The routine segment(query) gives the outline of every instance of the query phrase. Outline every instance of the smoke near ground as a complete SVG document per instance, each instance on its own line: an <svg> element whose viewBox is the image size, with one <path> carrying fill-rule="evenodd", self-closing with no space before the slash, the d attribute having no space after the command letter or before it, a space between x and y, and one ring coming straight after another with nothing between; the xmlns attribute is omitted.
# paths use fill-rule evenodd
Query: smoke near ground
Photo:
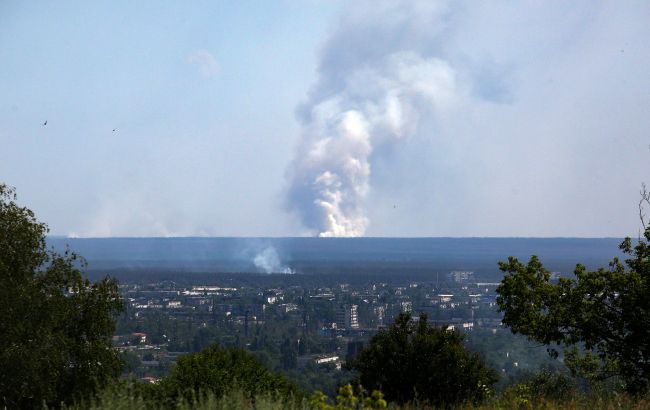
<svg viewBox="0 0 650 410"><path fill-rule="evenodd" d="M294 272L291 268L283 264L276 250L273 246L268 246L262 250L253 258L253 262L257 269L268 274L274 273L293 274Z"/></svg>
<svg viewBox="0 0 650 410"><path fill-rule="evenodd" d="M354 237L363 236L369 223L364 204L371 187L369 183L372 171L372 153L377 145L399 144L416 133L424 119L432 121L458 98L457 76L451 64L437 56L430 46L440 32L446 8L444 3L426 1L418 2L374 1L355 3L336 27L324 47L319 66L319 78L307 101L300 109L302 136L289 171L288 207L299 214L303 224L314 233L323 237Z"/></svg>

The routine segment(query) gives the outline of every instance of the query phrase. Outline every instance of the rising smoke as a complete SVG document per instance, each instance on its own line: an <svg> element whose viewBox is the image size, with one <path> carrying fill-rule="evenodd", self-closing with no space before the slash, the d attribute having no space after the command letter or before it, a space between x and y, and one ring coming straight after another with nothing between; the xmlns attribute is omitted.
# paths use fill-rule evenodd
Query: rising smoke
<svg viewBox="0 0 650 410"><path fill-rule="evenodd" d="M356 2L339 23L326 43L319 64L319 77L307 102L299 109L303 135L289 169L288 207L299 214L304 225L321 237L351 237L364 235L369 222L364 206L370 187L373 149L379 145L398 144L417 133L423 119L433 120L457 98L455 70L436 54L434 44L441 30L446 7L444 3L429 0L420 2L382 1Z"/></svg>
<svg viewBox="0 0 650 410"><path fill-rule="evenodd" d="M257 269L268 274L274 273L293 274L294 272L291 268L283 264L276 250L273 246L268 246L262 250L253 258L253 262Z"/></svg>

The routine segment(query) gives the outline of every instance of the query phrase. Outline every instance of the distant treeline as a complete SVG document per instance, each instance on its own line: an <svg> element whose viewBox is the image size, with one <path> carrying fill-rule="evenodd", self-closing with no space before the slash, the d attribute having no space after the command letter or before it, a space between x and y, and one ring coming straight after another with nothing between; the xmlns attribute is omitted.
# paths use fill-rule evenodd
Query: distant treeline
<svg viewBox="0 0 650 410"><path fill-rule="evenodd" d="M532 255L540 256L550 270L569 275L579 261L592 269L606 265L612 257L618 256L617 247L621 240L616 238L77 238L49 237L48 244L60 252L68 246L88 259L90 272L119 272L120 279L131 279L128 273L141 275L150 272L160 274L166 272L205 273L259 272L263 269L255 265L255 257L269 247L277 257L277 268L290 268L297 273L339 275L349 278L353 275L373 275L377 280L390 281L396 275L402 280L443 280L442 275L454 270L466 270L475 272L475 279L482 281L498 281L502 277L496 262L512 256L525 260Z"/></svg>

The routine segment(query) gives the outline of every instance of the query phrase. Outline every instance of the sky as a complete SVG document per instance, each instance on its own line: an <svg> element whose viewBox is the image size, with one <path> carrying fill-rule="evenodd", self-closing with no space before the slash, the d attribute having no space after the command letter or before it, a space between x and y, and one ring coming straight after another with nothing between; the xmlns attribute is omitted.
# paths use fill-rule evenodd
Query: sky
<svg viewBox="0 0 650 410"><path fill-rule="evenodd" d="M20 203L32 208L54 235L90 237L125 236L370 236L610 237L635 236L640 228L638 209L640 184L650 182L650 6L647 1L417 1L361 0L353 2L307 0L303 1L83 2L0 1L0 182L16 187Z"/></svg>

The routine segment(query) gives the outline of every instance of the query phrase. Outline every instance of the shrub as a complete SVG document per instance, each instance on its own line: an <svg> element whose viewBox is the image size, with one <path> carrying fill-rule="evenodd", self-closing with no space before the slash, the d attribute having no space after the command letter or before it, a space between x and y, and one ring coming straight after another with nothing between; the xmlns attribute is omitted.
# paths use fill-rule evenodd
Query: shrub
<svg viewBox="0 0 650 410"><path fill-rule="evenodd" d="M378 390L382 391L388 400L403 404L417 399L435 406L451 406L466 402L478 403L489 397L492 392L491 387L497 379L493 370L489 369L478 355L468 353L463 344L463 336L456 332L428 325L426 315L422 315L416 323L408 313L401 313L389 330L381 331L372 338L369 344L350 365L360 372L360 384L369 391Z"/></svg>

